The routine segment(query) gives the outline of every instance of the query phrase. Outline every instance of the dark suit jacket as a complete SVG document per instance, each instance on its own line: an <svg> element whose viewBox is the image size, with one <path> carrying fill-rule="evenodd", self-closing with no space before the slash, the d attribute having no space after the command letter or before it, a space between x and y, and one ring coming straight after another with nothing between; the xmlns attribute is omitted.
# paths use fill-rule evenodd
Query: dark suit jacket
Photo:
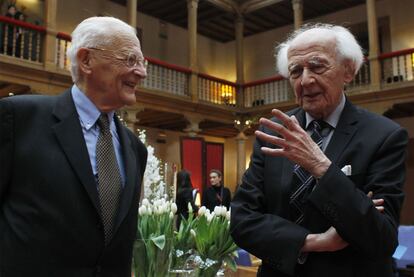
<svg viewBox="0 0 414 277"><path fill-rule="evenodd" d="M217 197L217 195L215 189L211 186L206 189L203 191L202 200L202 206L204 206L210 210L213 211L216 206L222 206L220 205L226 206L228 210L229 209L231 200L231 195L230 190L223 185L222 201L220 203L220 201Z"/></svg>
<svg viewBox="0 0 414 277"><path fill-rule="evenodd" d="M243 177L242 183L232 202L231 231L237 244L263 260L258 276L276 277L281 276L321 277L380 276L391 276L391 257L397 245L397 229L400 211L404 196L402 191L405 175L405 151L408 140L406 131L390 120L354 106L347 101L342 114L325 153L332 163L325 175L321 178L307 201L304 226L295 225L289 217L289 198L292 193L291 183L294 164L286 158L265 156L260 149L264 142L256 140L249 168ZM304 265L298 265L297 259L306 237L309 233L321 233L326 231L330 226L334 226L339 234L350 245L341 251L310 253ZM366 195L370 191L374 191L374 198L385 198L385 213L380 213ZM294 114L303 127L305 119L304 111L298 108L288 113ZM352 165L352 176L346 176L341 170L346 165ZM261 128L264 132L274 134L270 130Z"/></svg>
<svg viewBox="0 0 414 277"><path fill-rule="evenodd" d="M182 218L183 216L186 220L187 219L189 215L188 210L188 204L190 203L194 212L197 212L197 207L194 200L193 193L193 189L191 188L186 188L184 189L179 189L177 193L176 201L177 207L177 223L176 225L178 230Z"/></svg>
<svg viewBox="0 0 414 277"><path fill-rule="evenodd" d="M132 249L132 245L136 235L137 213L141 182L146 163L147 153L144 145L116 119L116 123L122 149L126 175L126 183L122 193L114 237L105 248L103 226L100 215L97 189L79 120L70 92L66 92L59 96L19 96L7 98L0 101L0 162L1 166L0 181L0 277L41 276L41 277L68 276L117 276L130 277Z"/></svg>

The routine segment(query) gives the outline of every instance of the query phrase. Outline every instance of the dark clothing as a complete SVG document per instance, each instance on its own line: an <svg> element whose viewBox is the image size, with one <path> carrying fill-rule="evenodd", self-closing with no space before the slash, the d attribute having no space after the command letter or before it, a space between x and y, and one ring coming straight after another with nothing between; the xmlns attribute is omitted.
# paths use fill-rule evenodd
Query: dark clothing
<svg viewBox="0 0 414 277"><path fill-rule="evenodd" d="M120 205L115 223L114 237L105 247L103 224L101 219L97 188L82 130L70 90L59 96L17 96L0 99L0 277L20 277L24 276L41 277L60 277L65 276L90 277L94 276L115 277L131 277L132 246L136 236L138 203L142 178L145 169L147 154L145 146L115 117L125 168L126 181L121 196Z"/></svg>
<svg viewBox="0 0 414 277"><path fill-rule="evenodd" d="M264 155L261 150L261 146L276 147L256 139L249 167L245 174L232 202L231 223L232 236L239 246L262 259L263 263L257 276L264 277L297 276L304 277L348 277L352 276L367 277L392 277L392 255L398 243L397 229L404 196L402 188L405 180L405 153L408 140L407 132L394 122L386 118L356 107L347 101L336 128L325 152L332 163L326 173L318 181L307 201L303 226L293 223L289 216L289 199L294 188L291 187L294 163L285 158ZM336 227L338 234L350 245L342 250L333 252L310 252L304 265L298 265L298 257L307 235L311 233L322 233L332 226ZM375 198L384 198L385 213L379 212L366 194L372 190ZM287 113L295 116L303 128L305 122L305 112L299 108ZM347 176L340 170L346 165L352 165L352 174ZM263 132L275 135L273 131L260 127Z"/></svg>
<svg viewBox="0 0 414 277"><path fill-rule="evenodd" d="M194 202L192 188L187 188L179 190L178 189L176 201L177 207L177 230L183 217L187 219L189 215L188 210L188 203L191 203L192 208L194 212L197 212L197 208Z"/></svg>
<svg viewBox="0 0 414 277"><path fill-rule="evenodd" d="M202 206L204 206L207 208L211 211L213 211L216 206L226 206L228 210L229 209L231 200L231 195L230 190L222 185L223 186L221 186L217 188L213 186L211 186L204 190L202 196Z"/></svg>

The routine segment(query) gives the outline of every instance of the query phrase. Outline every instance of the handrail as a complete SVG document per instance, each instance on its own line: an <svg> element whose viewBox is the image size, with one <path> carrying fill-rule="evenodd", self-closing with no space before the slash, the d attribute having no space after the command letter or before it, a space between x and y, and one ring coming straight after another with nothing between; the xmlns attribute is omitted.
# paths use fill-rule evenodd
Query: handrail
<svg viewBox="0 0 414 277"><path fill-rule="evenodd" d="M58 39L62 39L67 41L71 41L72 37L71 39L71 35L61 32L58 32L56 35L56 36Z"/></svg>
<svg viewBox="0 0 414 277"><path fill-rule="evenodd" d="M398 56L400 56L414 53L414 48L408 48L410 49L405 49L392 52L381 54L378 57L379 60L381 60Z"/></svg>
<svg viewBox="0 0 414 277"><path fill-rule="evenodd" d="M6 16L0 16L0 22L3 22L11 24L28 29L36 31L43 33L46 33L47 31L48 30L44 27L36 25L19 20L14 19Z"/></svg>
<svg viewBox="0 0 414 277"><path fill-rule="evenodd" d="M149 62L166 68L178 71L183 73L190 74L193 72L190 69L172 64L167 63L157 59L148 57L145 57L148 62L149 60Z"/></svg>
<svg viewBox="0 0 414 277"><path fill-rule="evenodd" d="M197 75L200 77L213 81L226 84L232 86L237 86L237 84L233 82L219 78L203 73L198 73Z"/></svg>
<svg viewBox="0 0 414 277"><path fill-rule="evenodd" d="M281 75L277 75L275 76L263 79L261 79L254 81L242 84L245 89L247 87L259 85L271 82L278 81L285 79L286 78Z"/></svg>

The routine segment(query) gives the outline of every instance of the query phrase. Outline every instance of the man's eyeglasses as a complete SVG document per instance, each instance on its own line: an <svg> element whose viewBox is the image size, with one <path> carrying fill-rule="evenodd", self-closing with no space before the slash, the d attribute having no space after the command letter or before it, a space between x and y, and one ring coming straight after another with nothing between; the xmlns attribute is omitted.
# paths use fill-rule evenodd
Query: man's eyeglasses
<svg viewBox="0 0 414 277"><path fill-rule="evenodd" d="M137 66L142 67L146 69L148 65L148 60L133 53L130 53L125 56L122 58L116 55L118 54L117 51L109 49L100 48L94 47L88 47L88 49L113 52L115 53L114 58L118 60L123 61L126 65L127 67L132 68Z"/></svg>

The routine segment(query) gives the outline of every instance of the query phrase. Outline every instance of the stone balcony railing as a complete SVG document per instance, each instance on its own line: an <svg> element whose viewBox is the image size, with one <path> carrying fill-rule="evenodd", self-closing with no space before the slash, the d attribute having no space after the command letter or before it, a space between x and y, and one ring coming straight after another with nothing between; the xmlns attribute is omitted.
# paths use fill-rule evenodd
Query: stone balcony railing
<svg viewBox="0 0 414 277"><path fill-rule="evenodd" d="M239 84L197 72L192 72L190 69L167 63L147 56L148 64L148 77L140 84L141 88L151 91L155 91L166 96L172 95L188 99L195 99L200 102L231 107L252 108L264 105L275 104L292 103L294 96L288 80L280 76L276 76L243 84ZM68 74L69 63L66 52L70 44L71 37L65 33L51 31L45 28L23 22L6 17L0 15L0 56L6 56L33 64L48 66L49 71L53 64L56 70ZM414 76L414 48L382 54L378 58L380 63L381 73L379 88L381 89L394 84L412 81ZM353 81L345 89L349 95L361 94L371 90L370 63L366 61ZM197 91L191 92L191 83L191 75L196 75ZM54 39L56 43L47 43L47 38L50 41ZM55 56L49 57L51 52Z"/></svg>

